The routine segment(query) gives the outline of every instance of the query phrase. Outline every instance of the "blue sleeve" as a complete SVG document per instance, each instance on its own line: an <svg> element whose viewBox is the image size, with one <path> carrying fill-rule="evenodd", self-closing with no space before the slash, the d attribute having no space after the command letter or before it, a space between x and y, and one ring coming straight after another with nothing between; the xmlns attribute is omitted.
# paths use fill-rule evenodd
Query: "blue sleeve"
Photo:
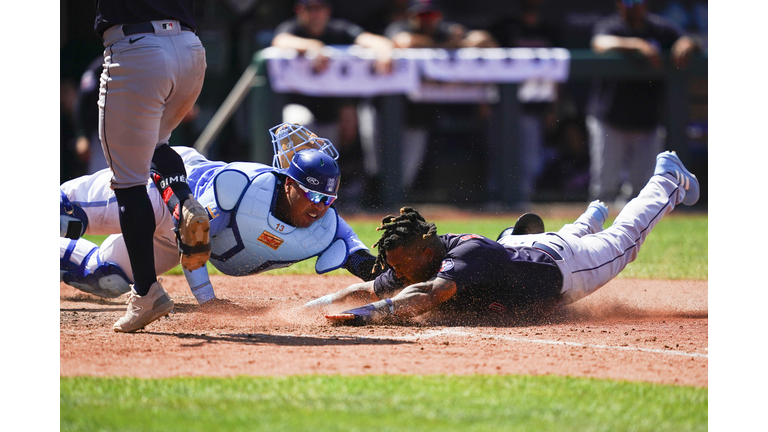
<svg viewBox="0 0 768 432"><path fill-rule="evenodd" d="M345 220L338 216L338 227L336 237L337 238L343 239L347 246L348 254L350 255L359 250L369 251L368 247L359 239L357 235L348 224Z"/></svg>

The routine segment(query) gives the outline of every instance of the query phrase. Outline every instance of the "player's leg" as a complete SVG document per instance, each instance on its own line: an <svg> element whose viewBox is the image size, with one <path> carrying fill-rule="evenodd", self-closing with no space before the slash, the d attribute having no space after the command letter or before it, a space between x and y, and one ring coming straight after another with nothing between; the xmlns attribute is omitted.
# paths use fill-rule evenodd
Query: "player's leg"
<svg viewBox="0 0 768 432"><path fill-rule="evenodd" d="M203 207L197 202L187 181L187 174L182 157L167 145L173 130L177 127L193 106L201 91L206 67L205 50L196 35L191 32L182 32L177 36L162 39L168 44L167 50L174 53L174 59L179 65L173 69L181 71L190 71L190 73L178 74L173 77L175 83L173 91L166 100L159 128L159 141L152 160L152 176L172 214L178 215L178 243L181 265L188 270L194 270L205 265L210 256L210 225L207 213Z"/></svg>
<svg viewBox="0 0 768 432"><path fill-rule="evenodd" d="M127 314L112 327L119 331L132 331L142 327L155 319L158 311L166 313L172 309L173 303L157 281L153 244L155 221L152 205L146 191L152 156L156 147L165 100L173 90L173 82L169 79L165 65L167 57L158 41L164 38L148 34L134 44L130 44L119 28L115 27L105 32L105 66L102 74L99 103L99 131L103 149L109 165L113 173L112 185L120 209L119 220L132 270L133 284ZM144 299L157 298L155 304L141 309L133 306Z"/></svg>
<svg viewBox="0 0 768 432"><path fill-rule="evenodd" d="M93 174L76 178L63 183L60 188L60 215L62 231L61 237L77 238L67 234L70 225L76 225L72 222L79 222L84 227L80 234L104 235L117 233L121 232L119 221L119 212L117 202L113 191L110 186L112 174L108 168Z"/></svg>
<svg viewBox="0 0 768 432"><path fill-rule="evenodd" d="M110 236L99 246L89 240L82 238L75 240L60 237L60 281L86 292L103 297L113 298L130 291L132 268L123 237L120 233ZM155 270L158 275L167 272L178 264L175 241L171 235L158 235L153 240L154 256L156 257ZM160 224L162 232L172 233L167 220Z"/></svg>
<svg viewBox="0 0 768 432"><path fill-rule="evenodd" d="M666 152L658 155L654 174L636 198L627 203L610 227L599 233L578 238L569 238L568 244L573 253L573 257L568 263L569 273L564 284L564 303L570 303L586 296L612 280L631 262L635 260L647 236L663 217L681 203L692 206L699 198L699 186L697 178L687 170L674 153Z"/></svg>
<svg viewBox="0 0 768 432"><path fill-rule="evenodd" d="M129 291L131 281L124 270L113 262L103 261L97 245L83 238L75 240L61 237L60 242L60 281L61 281L82 291L106 298L115 298Z"/></svg>

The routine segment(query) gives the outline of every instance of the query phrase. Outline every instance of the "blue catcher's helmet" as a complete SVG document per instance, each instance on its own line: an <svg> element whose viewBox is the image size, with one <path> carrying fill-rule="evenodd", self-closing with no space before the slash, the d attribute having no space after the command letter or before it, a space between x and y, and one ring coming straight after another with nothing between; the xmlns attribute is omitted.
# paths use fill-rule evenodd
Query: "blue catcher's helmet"
<svg viewBox="0 0 768 432"><path fill-rule="evenodd" d="M295 153L288 167L278 171L296 181L309 199L315 203L321 202L330 206L337 197L340 180L340 169L335 159L323 151L316 149L305 149Z"/></svg>

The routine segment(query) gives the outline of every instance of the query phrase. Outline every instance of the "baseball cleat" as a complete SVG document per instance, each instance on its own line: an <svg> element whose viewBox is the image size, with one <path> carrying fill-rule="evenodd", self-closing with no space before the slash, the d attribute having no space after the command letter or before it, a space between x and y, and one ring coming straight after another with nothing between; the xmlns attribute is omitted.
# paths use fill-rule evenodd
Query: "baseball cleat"
<svg viewBox="0 0 768 432"><path fill-rule="evenodd" d="M609 214L609 210L603 202L599 200L595 200L589 204L588 208L586 212L594 217L600 224L600 227L604 225L607 219Z"/></svg>
<svg viewBox="0 0 768 432"><path fill-rule="evenodd" d="M694 204L698 201L700 194L699 183L695 175L688 171L683 165L677 154L673 151L669 151L658 154L654 175L663 175L668 174L670 178L676 181L685 191L682 203L689 206Z"/></svg>
<svg viewBox="0 0 768 432"><path fill-rule="evenodd" d="M192 271L202 267L209 260L211 252L210 239L210 223L207 212L204 207L197 202L190 193L189 197L182 206L181 215L178 228L178 243L180 255L180 262L183 268L189 271Z"/></svg>
<svg viewBox="0 0 768 432"><path fill-rule="evenodd" d="M533 213L525 213L518 218L514 226L511 226L503 230L498 236L496 240L498 240L507 235L541 234L545 231L544 223L540 216Z"/></svg>
<svg viewBox="0 0 768 432"><path fill-rule="evenodd" d="M174 307L174 303L163 288L159 280L152 284L148 293L144 296L139 296L136 292L134 286L131 287L126 314L117 321L113 326L114 332L132 332L143 328L150 323L170 313Z"/></svg>

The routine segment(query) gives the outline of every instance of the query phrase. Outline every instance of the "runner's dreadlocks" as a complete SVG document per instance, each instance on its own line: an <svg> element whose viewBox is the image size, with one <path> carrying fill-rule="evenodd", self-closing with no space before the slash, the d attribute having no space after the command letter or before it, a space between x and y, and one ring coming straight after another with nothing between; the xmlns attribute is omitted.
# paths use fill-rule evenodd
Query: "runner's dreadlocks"
<svg viewBox="0 0 768 432"><path fill-rule="evenodd" d="M410 244L414 240L418 238L427 239L437 235L437 229L435 223L428 223L417 211L410 207L404 207L400 209L400 216L395 216L389 215L382 218L381 226L376 229L378 231L384 231L379 241L373 245L374 248L378 247L379 253L375 264L373 270L380 266L383 270L387 268L386 251Z"/></svg>

